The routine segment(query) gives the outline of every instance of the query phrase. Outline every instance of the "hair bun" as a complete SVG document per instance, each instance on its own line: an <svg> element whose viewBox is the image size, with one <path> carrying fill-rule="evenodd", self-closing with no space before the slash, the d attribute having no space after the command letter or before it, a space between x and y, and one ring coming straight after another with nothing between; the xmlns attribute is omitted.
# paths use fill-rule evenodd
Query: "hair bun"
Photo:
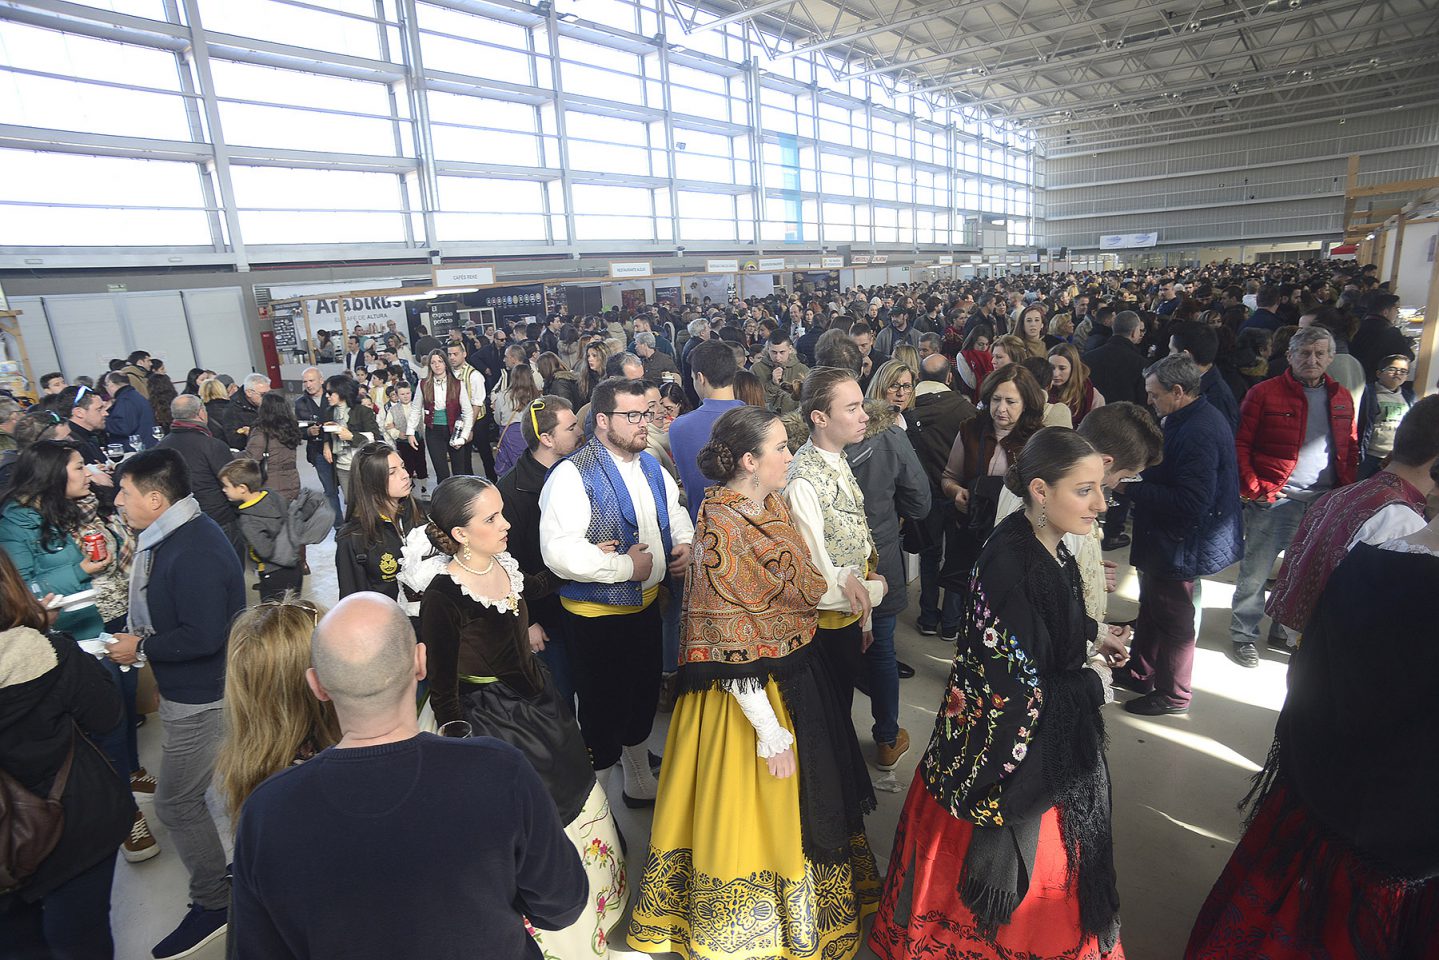
<svg viewBox="0 0 1439 960"><path fill-rule="evenodd" d="M736 465L734 453L725 441L712 437L700 450L696 459L701 472L709 479L722 483L728 481L734 474Z"/></svg>
<svg viewBox="0 0 1439 960"><path fill-rule="evenodd" d="M1018 465L1017 463L1009 466L1004 476L1003 481L1005 488L1017 497L1024 499L1024 489Z"/></svg>
<svg viewBox="0 0 1439 960"><path fill-rule="evenodd" d="M458 554L460 550L460 546L451 536L441 529L435 521L431 520L426 524L426 532L433 545L444 554L451 556Z"/></svg>

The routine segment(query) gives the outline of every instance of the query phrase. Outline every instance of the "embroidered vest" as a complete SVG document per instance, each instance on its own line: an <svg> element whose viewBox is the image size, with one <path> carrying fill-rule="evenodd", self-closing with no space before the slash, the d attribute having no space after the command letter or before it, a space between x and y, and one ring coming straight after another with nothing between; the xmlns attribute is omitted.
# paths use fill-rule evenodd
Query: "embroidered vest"
<svg viewBox="0 0 1439 960"><path fill-rule="evenodd" d="M448 376L446 385L445 408L447 419L447 429L453 431L456 424L462 421L460 405L460 381ZM428 375L421 384L421 388L424 414L424 427L432 427L435 405L435 395L434 378Z"/></svg>
<svg viewBox="0 0 1439 960"><path fill-rule="evenodd" d="M1341 488L1321 497L1307 509L1289 548L1267 605L1269 615L1291 629L1303 631L1330 576L1348 552L1349 544L1361 527L1384 507L1393 503L1406 504L1422 518L1426 501L1422 493L1398 476L1388 471L1382 471L1363 481Z"/></svg>
<svg viewBox="0 0 1439 960"><path fill-rule="evenodd" d="M595 544L610 540L619 541L615 551L623 553L638 542L639 531L636 512L627 487L608 450L597 439L592 439L568 458L578 470L590 502L591 516L586 539ZM576 601L597 603L612 606L637 606L643 603L641 585L637 580L622 583L568 582L559 591L562 597ZM648 453L640 452L637 457L654 500L663 543L664 557L653 557L657 565L667 565L672 546L666 492L662 470L657 460Z"/></svg>
<svg viewBox="0 0 1439 960"><path fill-rule="evenodd" d="M832 466L810 442L806 442L795 455L788 469L787 480L805 479L815 488L823 513L825 546L835 566L863 569L875 548L865 514L863 495L846 462L840 469Z"/></svg>

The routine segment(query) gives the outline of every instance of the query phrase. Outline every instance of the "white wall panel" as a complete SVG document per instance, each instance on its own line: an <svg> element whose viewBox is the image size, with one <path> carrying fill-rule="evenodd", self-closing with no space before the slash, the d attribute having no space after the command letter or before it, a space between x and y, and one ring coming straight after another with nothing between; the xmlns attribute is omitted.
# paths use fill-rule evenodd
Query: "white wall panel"
<svg viewBox="0 0 1439 960"><path fill-rule="evenodd" d="M63 369L51 338L41 297L8 297L10 309L23 312L18 320L33 373L37 379L47 373Z"/></svg>
<svg viewBox="0 0 1439 960"><path fill-rule="evenodd" d="M144 349L163 360L170 376L182 385L189 370L195 366L194 356L181 295L179 291L139 292L124 294L118 298L130 331L130 342L136 344L135 349Z"/></svg>
<svg viewBox="0 0 1439 960"><path fill-rule="evenodd" d="M195 357L195 364L234 376L237 380L256 370L254 358L259 355L258 345L252 345L245 318L243 293L240 287L219 288L183 291L184 301Z"/></svg>
<svg viewBox="0 0 1439 960"><path fill-rule="evenodd" d="M107 372L109 359L126 357L131 349L127 344L117 303L113 294L46 296L45 305L62 369L70 379L80 375L98 377Z"/></svg>

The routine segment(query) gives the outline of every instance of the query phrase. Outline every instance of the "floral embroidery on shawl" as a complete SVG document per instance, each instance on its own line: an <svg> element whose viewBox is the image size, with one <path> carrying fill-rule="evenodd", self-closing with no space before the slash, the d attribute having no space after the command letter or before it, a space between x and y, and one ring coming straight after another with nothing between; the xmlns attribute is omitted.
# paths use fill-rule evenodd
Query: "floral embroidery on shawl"
<svg viewBox="0 0 1439 960"><path fill-rule="evenodd" d="M992 609L977 574L971 580L968 636L979 638L979 643L962 643L953 664L944 700L937 716L935 730L920 766L929 793L955 817L990 827L1005 825L999 801L1006 781L1027 756L1037 728L1043 696L1035 663Z"/></svg>

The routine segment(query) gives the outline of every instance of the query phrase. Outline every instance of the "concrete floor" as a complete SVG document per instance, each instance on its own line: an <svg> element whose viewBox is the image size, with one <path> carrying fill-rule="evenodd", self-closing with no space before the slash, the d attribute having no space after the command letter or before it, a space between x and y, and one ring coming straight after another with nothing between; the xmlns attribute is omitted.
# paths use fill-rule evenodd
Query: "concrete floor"
<svg viewBox="0 0 1439 960"><path fill-rule="evenodd" d="M1285 692L1286 657L1262 650L1259 669L1243 670L1224 657L1235 568L1205 582L1203 627L1194 672L1195 699L1188 716L1149 719L1132 716L1115 705L1106 708L1114 798L1114 833L1123 922L1122 942L1130 960L1173 960L1181 955L1196 913L1242 832L1236 804L1265 758ZM912 586L910 608L901 615L896 641L901 659L916 667L916 677L901 682L901 724L910 731L914 746L890 779L874 771L879 806L867 821L869 838L884 868L905 794L930 733L952 657L948 645L914 630L917 585ZM162 828L152 816L149 822L164 852L143 864L118 863L112 914L119 960L143 960L180 919L186 904L186 875ZM332 542L311 548L306 594L328 605L337 597ZM1111 602L1110 619L1129 620L1135 616L1137 585L1125 551L1108 557L1121 563L1121 583ZM650 827L650 814L615 803L613 809L632 851L645 849ZM159 724L153 717L140 731L141 758L152 772L159 772ZM855 722L867 755L872 756L867 697L855 697ZM661 754L669 715L658 717L650 748ZM220 960L222 943L196 955L199 960ZM637 882L643 865L637 858L629 863L631 882ZM618 957L643 957L621 949ZM874 957L866 946L859 957Z"/></svg>

